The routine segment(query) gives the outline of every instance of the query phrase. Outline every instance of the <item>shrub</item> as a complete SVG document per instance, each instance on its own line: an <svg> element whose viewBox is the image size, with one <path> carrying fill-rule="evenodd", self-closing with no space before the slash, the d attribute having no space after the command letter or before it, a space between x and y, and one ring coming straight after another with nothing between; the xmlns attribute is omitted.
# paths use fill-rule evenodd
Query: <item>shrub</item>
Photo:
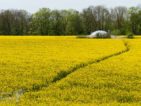
<svg viewBox="0 0 141 106"><path fill-rule="evenodd" d="M134 37L133 33L129 33L127 36L127 38L131 39L135 38Z"/></svg>

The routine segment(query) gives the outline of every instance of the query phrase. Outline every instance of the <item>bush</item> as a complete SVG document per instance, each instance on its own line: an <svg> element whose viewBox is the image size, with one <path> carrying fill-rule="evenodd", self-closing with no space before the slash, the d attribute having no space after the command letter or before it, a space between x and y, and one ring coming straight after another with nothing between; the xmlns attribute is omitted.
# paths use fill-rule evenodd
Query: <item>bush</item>
<svg viewBox="0 0 141 106"><path fill-rule="evenodd" d="M127 38L132 39L134 38L134 35L131 33L130 32L127 36Z"/></svg>

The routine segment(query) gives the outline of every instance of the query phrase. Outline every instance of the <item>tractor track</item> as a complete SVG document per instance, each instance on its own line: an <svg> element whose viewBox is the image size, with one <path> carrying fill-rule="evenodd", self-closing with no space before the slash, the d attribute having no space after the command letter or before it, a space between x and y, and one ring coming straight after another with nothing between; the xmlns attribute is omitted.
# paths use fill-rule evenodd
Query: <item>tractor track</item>
<svg viewBox="0 0 141 106"><path fill-rule="evenodd" d="M128 43L129 42L123 41L125 48L125 49L113 54L97 59L83 63L78 64L73 67L69 69L67 70L69 71L62 71L57 74L50 83L46 83L37 85L37 84L32 85L32 88L28 89L27 88L23 88L16 90L12 92L6 93L1 93L0 96L0 101L7 100L12 100L13 97L17 98L16 99L17 104L20 100L20 97L26 93L30 92L34 92L39 91L43 88L46 88L53 84L58 82L62 80L78 70L78 69L87 67L88 66L93 64L102 62L103 61L116 56L121 55L129 51L130 51L130 47Z"/></svg>

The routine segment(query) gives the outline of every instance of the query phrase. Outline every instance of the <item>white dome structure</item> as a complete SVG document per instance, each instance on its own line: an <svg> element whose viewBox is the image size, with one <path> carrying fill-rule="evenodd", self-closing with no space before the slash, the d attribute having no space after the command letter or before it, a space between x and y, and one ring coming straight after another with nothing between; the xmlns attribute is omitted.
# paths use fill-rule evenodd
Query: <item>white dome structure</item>
<svg viewBox="0 0 141 106"><path fill-rule="evenodd" d="M108 32L101 30L97 30L99 31L92 32L91 35L87 36L90 38L109 38L110 36Z"/></svg>

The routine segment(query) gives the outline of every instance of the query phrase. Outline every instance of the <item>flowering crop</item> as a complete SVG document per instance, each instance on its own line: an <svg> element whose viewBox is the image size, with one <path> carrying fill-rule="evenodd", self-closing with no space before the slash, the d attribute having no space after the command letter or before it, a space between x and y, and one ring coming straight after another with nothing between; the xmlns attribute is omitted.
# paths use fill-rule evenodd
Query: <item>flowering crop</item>
<svg viewBox="0 0 141 106"><path fill-rule="evenodd" d="M43 104L54 105L88 105L93 106L97 105L108 106L140 106L141 94L141 63L140 65L141 59L141 49L140 45L141 45L140 39L134 39L132 40L126 40L126 42L128 42L130 50L127 52L110 58L95 64L88 65L87 67L81 68L76 71L60 81L56 83L52 84L52 85L37 92L30 92L26 94L22 97L21 102L23 104L40 104L45 105Z"/></svg>
<svg viewBox="0 0 141 106"><path fill-rule="evenodd" d="M12 97L14 93L15 92L21 89L22 89L26 90L27 94L30 92L35 91L39 91L44 88L48 87L53 81L54 79L64 75L65 73L69 73L70 69L84 63L88 63L91 61L93 61L106 56L116 53L125 49L125 47L122 40L102 39L78 39L75 37L36 37L28 36L30 37L0 37L0 90L1 98L6 98L8 94ZM77 81L77 76L80 77L79 76L83 75L83 71L78 71L74 79ZM86 69L85 71L87 76L91 73L94 73ZM82 81L83 83L83 78L85 78L85 76L79 78L78 81ZM90 79L93 79L93 76L90 75ZM34 98L35 97L31 98L34 102ZM66 83L63 83L67 85L67 80ZM63 97L62 100L64 100ZM108 64L107 67L109 66ZM59 74L60 76L57 75Z"/></svg>

